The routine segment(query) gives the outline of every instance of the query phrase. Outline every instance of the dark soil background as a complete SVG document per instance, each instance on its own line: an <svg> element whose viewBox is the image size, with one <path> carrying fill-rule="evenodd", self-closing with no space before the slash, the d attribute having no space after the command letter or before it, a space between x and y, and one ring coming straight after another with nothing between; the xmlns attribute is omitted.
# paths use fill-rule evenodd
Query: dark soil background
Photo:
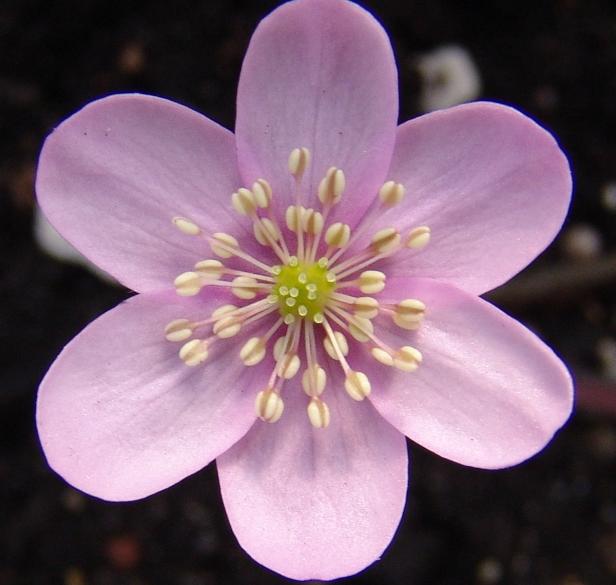
<svg viewBox="0 0 616 585"><path fill-rule="evenodd" d="M355 584L406 585L608 585L616 582L616 300L616 2L578 0L483 2L364 1L389 30L398 59L401 82L401 120L417 115L421 80L416 67L416 56L446 43L462 44L474 56L483 78L482 97L515 105L555 132L570 157L576 181L575 198L568 224L554 246L520 277L493 294L493 300L541 334L566 359L577 379L577 407L572 419L543 453L515 469L491 472L463 468L412 445L412 473L406 513L397 535L381 562L348 581ZM242 58L254 26L277 2L224 0L135 2L0 0L0 585L155 585L274 584L288 582L253 562L237 545L223 511L213 466L162 493L136 503L109 504L78 493L47 468L33 425L37 383L62 346L91 320L129 294L104 283L84 269L52 260L37 248L32 238L33 178L40 144L55 125L93 98L116 92L139 91L164 96L191 106L230 128L234 127L235 90Z"/></svg>

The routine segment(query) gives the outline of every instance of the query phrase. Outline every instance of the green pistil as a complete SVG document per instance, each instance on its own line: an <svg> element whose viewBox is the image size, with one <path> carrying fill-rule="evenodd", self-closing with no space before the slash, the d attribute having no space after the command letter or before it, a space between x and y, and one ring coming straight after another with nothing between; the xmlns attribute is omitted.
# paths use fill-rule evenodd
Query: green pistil
<svg viewBox="0 0 616 585"><path fill-rule="evenodd" d="M272 292L277 298L281 315L285 317L291 315L297 318L307 318L319 322L330 295L336 289L336 280L334 274L329 271L326 258L321 258L318 262L309 264L300 263L296 257L291 257L288 264L278 267L276 281Z"/></svg>

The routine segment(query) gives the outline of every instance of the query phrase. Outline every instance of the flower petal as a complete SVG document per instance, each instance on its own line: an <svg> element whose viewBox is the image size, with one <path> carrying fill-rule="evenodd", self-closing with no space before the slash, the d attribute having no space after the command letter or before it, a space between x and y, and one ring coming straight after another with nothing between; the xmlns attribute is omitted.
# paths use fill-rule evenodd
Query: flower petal
<svg viewBox="0 0 616 585"><path fill-rule="evenodd" d="M284 390L286 406L282 419L271 425L258 421L246 437L217 460L223 499L231 525L242 547L258 562L292 579L331 579L356 573L377 559L392 539L404 507L407 484L407 460L405 439L379 416L369 403L354 403L339 386L326 391L324 397L331 411L331 423L327 429L312 429L306 414L307 399L297 384Z"/></svg>
<svg viewBox="0 0 616 585"><path fill-rule="evenodd" d="M384 325L393 346L412 345L423 353L423 362L414 373L405 373L384 367L372 372L374 378L380 381L378 387L373 387L370 399L384 417L408 437L442 456L466 465L484 468L501 468L519 463L539 452L569 417L572 407L573 391L571 378L564 365L548 347L522 325L482 299L464 293L449 285L421 279L390 279L387 295L421 299L427 306L425 319L418 332L409 332L381 322L378 328L381 333Z"/></svg>
<svg viewBox="0 0 616 585"><path fill-rule="evenodd" d="M406 123L399 128L390 177L406 185L407 195L404 202L382 216L382 225L393 224L404 230L414 226L429 225L432 232L431 242L425 250L396 261L395 271L448 282L470 292L481 294L508 280L537 256L553 239L561 227L569 205L571 193L571 177L567 160L551 135L531 120L512 108L492 103L473 103L429 114Z"/></svg>
<svg viewBox="0 0 616 585"><path fill-rule="evenodd" d="M300 0L284 4L261 22L253 36L243 64L238 91L236 135L240 168L243 177L248 183L261 176L272 182L276 197L282 198L285 206L292 203L293 183L286 164L293 148L308 147L312 154L312 163L301 190L313 205L318 183L331 165L343 169L347 180L346 194L334 211L351 223L371 201L384 179L393 149L398 104L396 67L388 37L376 20L366 11L353 3L337 0Z"/></svg>
<svg viewBox="0 0 616 585"><path fill-rule="evenodd" d="M207 245L179 232L172 224L173 216L187 216L209 232L226 230L240 225L230 214L229 196L239 184L233 134L188 108L163 99L142 95L116 95L91 103L64 122L48 137L40 157L36 186L39 202L48 218L61 235L98 266L135 291L168 289L174 278L208 253Z"/></svg>
<svg viewBox="0 0 616 585"><path fill-rule="evenodd" d="M141 498L168 487L202 468L244 435L254 421L254 402L253 381L269 374L255 366L254 378L246 377L246 369L236 356L228 356L229 346L223 342L213 346L208 362L194 368L187 367L177 356L179 346L164 339L164 325L177 318L197 319L207 315L221 302L214 297L196 300L180 299L173 294L148 294L135 296L94 321L66 347L47 374L40 387L37 408L37 421L40 439L50 465L71 484L88 493L107 500L131 500Z"/></svg>

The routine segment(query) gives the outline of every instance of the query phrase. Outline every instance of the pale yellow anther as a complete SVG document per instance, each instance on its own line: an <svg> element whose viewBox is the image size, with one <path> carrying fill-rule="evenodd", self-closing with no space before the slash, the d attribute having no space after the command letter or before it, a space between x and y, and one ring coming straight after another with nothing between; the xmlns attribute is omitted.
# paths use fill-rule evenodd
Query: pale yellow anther
<svg viewBox="0 0 616 585"><path fill-rule="evenodd" d="M369 270L361 273L358 282L359 289L366 294L374 294L382 291L385 287L386 275L382 272L374 270Z"/></svg>
<svg viewBox="0 0 616 585"><path fill-rule="evenodd" d="M285 216L287 228L292 232L297 233L299 229L299 225L303 227L303 217L306 211L306 209L302 206L298 206L292 205L287 208Z"/></svg>
<svg viewBox="0 0 616 585"><path fill-rule="evenodd" d="M398 231L394 227L380 229L373 237L371 241L371 247L373 251L379 254L388 254L396 250L400 246L401 237Z"/></svg>
<svg viewBox="0 0 616 585"><path fill-rule="evenodd" d="M173 217L172 221L175 227L181 232L186 235L196 236L202 233L198 225L186 218L177 216L179 217Z"/></svg>
<svg viewBox="0 0 616 585"><path fill-rule="evenodd" d="M404 198L406 191L405 187L401 184L393 181L388 181L379 189L379 197L383 205L388 207L392 207L396 205Z"/></svg>
<svg viewBox="0 0 616 585"><path fill-rule="evenodd" d="M239 276L232 280L232 285L231 292L237 297L244 300L249 300L255 298L257 294L257 282L253 277Z"/></svg>
<svg viewBox="0 0 616 585"><path fill-rule="evenodd" d="M362 401L371 393L371 385L367 376L363 372L351 371L347 375L345 381L345 389L351 398L357 401Z"/></svg>
<svg viewBox="0 0 616 585"><path fill-rule="evenodd" d="M165 328L165 337L168 341L175 342L184 341L192 336L193 332L193 325L188 319L177 319L170 322Z"/></svg>
<svg viewBox="0 0 616 585"><path fill-rule="evenodd" d="M415 348L410 346L402 346L396 353L394 360L394 366L402 371L411 372L417 369L423 358L421 352Z"/></svg>
<svg viewBox="0 0 616 585"><path fill-rule="evenodd" d="M274 344L273 349L273 355L276 361L280 359L284 351L286 342L287 341L285 336L283 336L278 338Z"/></svg>
<svg viewBox="0 0 616 585"><path fill-rule="evenodd" d="M310 163L310 153L309 148L303 147L301 148L296 148L292 150L289 156L288 164L289 172L298 180L300 180Z"/></svg>
<svg viewBox="0 0 616 585"><path fill-rule="evenodd" d="M344 172L342 170L332 166L327 172L325 177L321 181L318 188L318 196L321 202L325 205L334 205L339 201L344 191L346 183Z"/></svg>
<svg viewBox="0 0 616 585"><path fill-rule="evenodd" d="M347 356L349 352L349 348L347 340L343 333L339 331L335 331L334 336L335 342L340 352L343 356ZM329 336L325 336L323 342L324 347L326 351L330 358L337 361L339 359L331 340L330 340Z"/></svg>
<svg viewBox="0 0 616 585"><path fill-rule="evenodd" d="M188 366L193 367L207 360L208 354L208 347L206 341L199 339L196 339L189 341L182 346L179 352L180 359Z"/></svg>
<svg viewBox="0 0 616 585"><path fill-rule="evenodd" d="M371 297L358 297L354 302L353 308L355 316L362 317L368 319L373 319L378 315L379 311L379 304L377 300Z"/></svg>
<svg viewBox="0 0 616 585"><path fill-rule="evenodd" d="M362 343L370 340L369 335L373 335L374 329L372 322L367 318L355 316L349 323L349 332L353 338Z"/></svg>
<svg viewBox="0 0 616 585"><path fill-rule="evenodd" d="M408 330L414 330L418 329L425 315L425 304L417 299L405 299L396 305L396 307L392 316L394 323L401 328Z"/></svg>
<svg viewBox="0 0 616 585"><path fill-rule="evenodd" d="M323 230L324 222L323 217L321 213L311 208L305 210L302 220L303 226L304 231L309 234L315 235L319 234Z"/></svg>
<svg viewBox="0 0 616 585"><path fill-rule="evenodd" d="M253 192L245 188L240 188L238 191L232 194L232 204L235 210L240 214L250 216L255 213L257 205Z"/></svg>
<svg viewBox="0 0 616 585"><path fill-rule="evenodd" d="M235 249L239 249L239 244L235 237L225 233L219 232L214 234L213 235L210 244L212 251L218 256L222 258L229 258L235 254L227 248Z"/></svg>
<svg viewBox="0 0 616 585"><path fill-rule="evenodd" d="M327 229L325 236L325 240L328 245L333 248L343 248L348 242L351 235L351 230L349 225L340 222L336 222Z"/></svg>
<svg viewBox="0 0 616 585"><path fill-rule="evenodd" d="M214 323L213 327L213 331L216 336L222 339L230 338L234 336L240 331L241 327L241 322L236 318L232 316L227 317L223 317Z"/></svg>
<svg viewBox="0 0 616 585"><path fill-rule="evenodd" d="M174 280L174 284L177 294L181 296L194 296L198 294L202 287L202 278L198 273L190 271L181 274Z"/></svg>
<svg viewBox="0 0 616 585"><path fill-rule="evenodd" d="M305 370L302 376L302 386L306 395L313 397L317 397L321 395L326 387L327 377L325 370L317 364L314 364Z"/></svg>
<svg viewBox="0 0 616 585"><path fill-rule="evenodd" d="M263 338L259 337L252 337L243 345L240 351L240 358L246 366L252 366L256 365L262 361L266 354L266 344Z"/></svg>
<svg viewBox="0 0 616 585"><path fill-rule="evenodd" d="M278 364L277 371L278 375L282 378L286 379L290 379L294 377L297 373L301 365L301 360L297 354L291 353L287 353L280 359Z"/></svg>
<svg viewBox="0 0 616 585"><path fill-rule="evenodd" d="M271 241L275 242L279 240L281 234L276 225L268 218L262 218L258 221L254 222L253 227L254 236L261 245L267 246L271 245Z"/></svg>
<svg viewBox="0 0 616 585"><path fill-rule="evenodd" d="M270 389L266 389L258 393L255 402L255 413L260 419L266 422L273 423L279 420L283 413L284 409L284 402L278 393Z"/></svg>
<svg viewBox="0 0 616 585"><path fill-rule="evenodd" d="M383 349L378 347L371 348L371 354L373 358L382 364L388 366L394 365L394 359L392 355L388 352Z"/></svg>
<svg viewBox="0 0 616 585"><path fill-rule="evenodd" d="M258 207L263 209L267 208L271 204L272 196L272 192L271 187L268 182L264 179L259 179L252 184L252 190L254 201Z"/></svg>
<svg viewBox="0 0 616 585"><path fill-rule="evenodd" d="M326 403L317 398L312 398L308 404L307 409L308 418L313 427L318 428L326 428L330 422L330 412Z"/></svg>
<svg viewBox="0 0 616 585"><path fill-rule="evenodd" d="M409 248L418 250L422 249L427 246L430 240L431 234L431 229L427 226L420 226L410 231L406 239L405 245Z"/></svg>
<svg viewBox="0 0 616 585"><path fill-rule="evenodd" d="M195 270L204 280L218 280L223 275L225 268L222 262L214 259L209 259L203 260L195 264Z"/></svg>
<svg viewBox="0 0 616 585"><path fill-rule="evenodd" d="M219 319L228 314L238 309L236 305L230 304L226 304L219 307L212 312L211 317L214 319Z"/></svg>

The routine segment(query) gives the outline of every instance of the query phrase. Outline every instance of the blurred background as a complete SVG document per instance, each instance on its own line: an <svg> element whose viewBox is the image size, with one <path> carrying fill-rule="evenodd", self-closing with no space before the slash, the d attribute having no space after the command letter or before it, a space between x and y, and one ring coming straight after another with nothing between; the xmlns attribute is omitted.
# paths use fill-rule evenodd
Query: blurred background
<svg viewBox="0 0 616 585"><path fill-rule="evenodd" d="M556 134L574 169L575 196L567 224L552 247L524 273L488 297L542 336L568 363L577 381L577 405L572 419L542 454L514 469L492 472L463 468L411 444L412 472L407 507L399 532L380 563L347 581L354 584L467 585L608 585L616 582L616 7L612 1L543 0L502 2L384 0L363 2L389 30L398 61L401 84L401 121L434 109L478 98L513 104ZM37 158L43 140L55 125L89 101L114 92L139 91L163 96L190 106L233 129L236 85L243 55L255 26L278 2L224 0L135 2L0 0L0 539L0 585L151 585L276 584L288 582L253 562L237 545L222 508L214 465L162 493L136 503L109 504L76 492L47 467L35 433L34 407L38 382L61 348L91 320L130 294L104 280L82 264L37 219L33 187Z"/></svg>

